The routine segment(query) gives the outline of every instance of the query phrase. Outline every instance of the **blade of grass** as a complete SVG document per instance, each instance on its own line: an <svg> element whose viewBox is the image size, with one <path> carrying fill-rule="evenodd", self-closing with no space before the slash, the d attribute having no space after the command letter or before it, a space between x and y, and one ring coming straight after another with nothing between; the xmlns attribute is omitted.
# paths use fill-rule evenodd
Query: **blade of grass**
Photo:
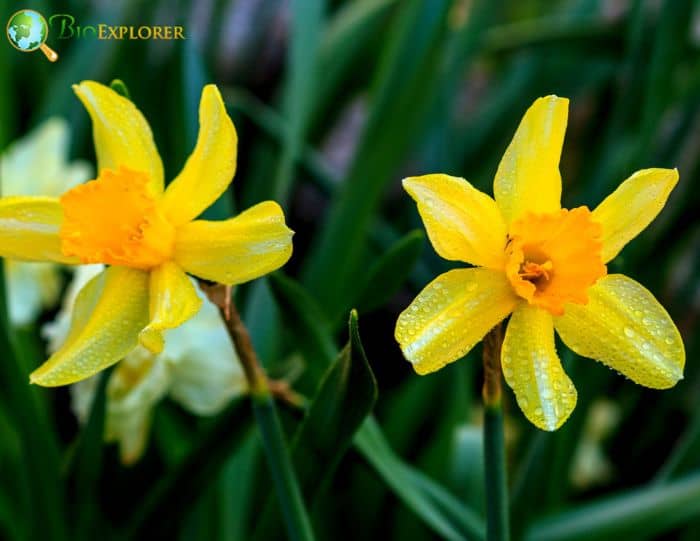
<svg viewBox="0 0 700 541"><path fill-rule="evenodd" d="M355 437L355 446L367 461L394 492L397 497L429 526L434 531L446 539L454 540L465 539L481 540L485 538L485 530L483 522L479 516L456 499L442 487L417 470L407 465L394 454L374 418L369 418Z"/></svg>
<svg viewBox="0 0 700 541"><path fill-rule="evenodd" d="M47 424L46 413L41 411L39 403L33 395L28 382L28 374L21 369L11 340L6 308L4 265L0 262L0 351L4 351L4 359L0 366L0 374L4 385L7 401L11 406L12 420L22 442L23 455L31 466L27 468L31 495L32 511L43 517L43 524L33 520L31 526L31 539L44 540L61 540L66 538L66 528L62 494L63 486L59 477L59 462L58 445L52 430Z"/></svg>
<svg viewBox="0 0 700 541"><path fill-rule="evenodd" d="M357 271L365 246L365 238L384 188L392 178L392 173L414 139L432 97L434 76L438 68L434 58L450 2L438 0L434 2L411 1L402 5L403 11L393 27L373 83L371 108L365 129L348 177L336 199L331 204L327 220L305 269L303 282L311 288L323 308L335 317L351 304L353 277Z"/></svg>
<svg viewBox="0 0 700 541"><path fill-rule="evenodd" d="M587 45L604 40L616 40L620 33L621 19L615 20L604 19L600 16L573 17L554 15L510 23L492 28L486 32L484 43L484 50L490 53L502 53L510 51L519 51L526 47L537 46L555 46L561 43L570 45L575 41L584 41Z"/></svg>
<svg viewBox="0 0 700 541"><path fill-rule="evenodd" d="M239 400L221 414L214 425L201 437L193 438L196 442L193 450L176 466L159 481L145 496L142 504L138 506L137 514L131 518L123 537L127 539L136 539L146 535L162 538L167 538L176 532L193 500L203 493L212 478L215 478L228 459L249 431L251 418L246 400Z"/></svg>
<svg viewBox="0 0 700 541"><path fill-rule="evenodd" d="M264 447L268 460L268 464L273 481L276 487L277 498L286 523L288 536L293 541L312 541L314 536L291 460L283 432L272 397L268 394L261 397L253 396L253 407Z"/></svg>
<svg viewBox="0 0 700 541"><path fill-rule="evenodd" d="M357 302L359 312L369 312L385 304L399 291L421 254L425 244L425 234L420 230L414 230L397 241L369 268L364 286L360 291Z"/></svg>
<svg viewBox="0 0 700 541"><path fill-rule="evenodd" d="M323 324L327 319L318 306L316 302L300 284L294 280L277 271L268 278L276 302L280 309L285 326L295 335L306 338L297 342L299 348L306 361L308 376L311 380L309 388L313 390L329 367L328 360L336 357L337 349L328 328Z"/></svg>
<svg viewBox="0 0 700 541"><path fill-rule="evenodd" d="M328 23L322 37L319 52L319 66L323 77L319 78L315 94L312 124L321 124L327 116L329 108L337 98L339 94L357 78L356 66L375 36L384 29L381 23L385 22L391 8L398 3L397 0L357 0L343 5Z"/></svg>
<svg viewBox="0 0 700 541"><path fill-rule="evenodd" d="M75 525L72 538L88 540L106 534L104 526L100 526L99 487L99 480L102 464L102 455L106 405L106 390L109 377L112 371L108 369L103 371L99 376L98 386L93 398L87 423L80 434L79 441L72 458L72 467L68 477L73 479L75 497L78 504L74 507L77 513L74 519Z"/></svg>
<svg viewBox="0 0 700 541"><path fill-rule="evenodd" d="M251 337L235 305L231 300L231 289L219 284L215 287L207 289L207 294L219 309L220 315L239 358L247 383L251 403L258 427L277 498L285 523L288 537L293 541L313 541L314 535L291 458L286 440L277 411L269 381L263 369L252 342Z"/></svg>
<svg viewBox="0 0 700 541"><path fill-rule="evenodd" d="M662 486L653 485L632 490L617 495L601 498L591 503L577 505L575 509L537 520L528 531L525 541L594 541L632 539L640 532L650 535L662 533L680 525L690 519L700 517L700 473L696 472L685 477Z"/></svg>
<svg viewBox="0 0 700 541"><path fill-rule="evenodd" d="M377 392L376 382L363 348L359 333L357 313L352 310L349 321L349 341L323 378L316 394L311 403L304 419L297 429L291 444L291 454L300 487L306 501L312 504L318 497L323 483L329 479L350 445L355 434L371 411L376 400ZM280 521L273 520L271 503L269 500L261 516L255 540L279 539L282 533L276 528Z"/></svg>
<svg viewBox="0 0 700 541"><path fill-rule="evenodd" d="M443 487L401 461L391 449L374 417L370 416L357 433L354 440L354 445L401 501L437 533L449 539L483 539L484 523L477 514L458 500ZM289 322L299 319L301 314L308 306L312 313L321 314L321 310L309 294L302 294L303 287L297 283L296 287L273 287L273 292L278 299L284 319ZM295 343L300 350L305 351L305 342L332 343L332 338L328 330L328 324L322 320L312 321L312 325L296 325L292 334ZM325 367L330 366L336 354L327 347L317 349L317 362L322 362ZM286 278L288 282L293 283L292 279Z"/></svg>
<svg viewBox="0 0 700 541"><path fill-rule="evenodd" d="M277 168L271 193L272 198L283 204L288 200L292 186L292 179L297 156L301 149L313 104L318 75L318 53L322 30L325 5L324 0L291 0L291 40L288 48L287 69L284 102L284 115L287 119L283 149Z"/></svg>

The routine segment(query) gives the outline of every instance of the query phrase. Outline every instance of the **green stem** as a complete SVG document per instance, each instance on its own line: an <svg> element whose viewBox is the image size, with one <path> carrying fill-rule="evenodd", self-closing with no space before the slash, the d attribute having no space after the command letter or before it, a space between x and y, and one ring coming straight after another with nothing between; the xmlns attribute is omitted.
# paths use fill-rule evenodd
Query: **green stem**
<svg viewBox="0 0 700 541"><path fill-rule="evenodd" d="M293 467L272 395L268 393L264 395L253 395L252 403L254 412L260 431L270 471L276 490L289 537L293 541L310 541L314 539L312 529Z"/></svg>
<svg viewBox="0 0 700 541"><path fill-rule="evenodd" d="M503 337L502 327L498 324L485 338L483 351L484 377L483 396L485 409L484 416L484 450L485 472L486 514L487 515L486 534L487 541L508 541L510 537L507 486L507 480L503 423L503 413L501 395L501 377L500 354Z"/></svg>
<svg viewBox="0 0 700 541"><path fill-rule="evenodd" d="M247 380L254 413L258 424L268 464L286 526L289 539L293 541L313 541L314 537L309 518L292 464L287 443L279 419L273 397L273 391L255 351L247 329L243 323L237 310L230 298L230 289L222 286L204 287L210 299L218 306L236 350Z"/></svg>

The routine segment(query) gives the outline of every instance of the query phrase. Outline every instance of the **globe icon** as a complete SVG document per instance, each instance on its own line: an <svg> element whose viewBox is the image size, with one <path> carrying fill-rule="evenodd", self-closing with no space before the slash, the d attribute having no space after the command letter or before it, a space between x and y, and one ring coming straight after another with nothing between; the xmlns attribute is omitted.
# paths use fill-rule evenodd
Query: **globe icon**
<svg viewBox="0 0 700 541"><path fill-rule="evenodd" d="M46 21L41 14L33 10L24 9L17 12L11 16L8 22L6 32L10 43L17 49L23 52L30 52L40 49L47 57L51 61L55 61L59 56L45 44L48 34L49 29Z"/></svg>

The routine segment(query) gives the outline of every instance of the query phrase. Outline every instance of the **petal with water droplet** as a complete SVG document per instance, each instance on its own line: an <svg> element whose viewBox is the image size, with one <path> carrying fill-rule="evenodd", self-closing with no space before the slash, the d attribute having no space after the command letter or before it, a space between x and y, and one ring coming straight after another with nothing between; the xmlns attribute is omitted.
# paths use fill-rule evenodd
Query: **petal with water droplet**
<svg viewBox="0 0 700 541"><path fill-rule="evenodd" d="M220 93L215 85L209 84L202 89L199 110L199 135L194 149L181 172L168 186L162 201L162 209L171 223L180 225L195 219L223 193L231 182L235 173L237 156L237 134L233 123L228 114Z"/></svg>
<svg viewBox="0 0 700 541"><path fill-rule="evenodd" d="M275 201L265 201L250 208L235 217L222 221L199 220L186 224L178 229L174 252L174 258L183 270L195 276L228 285L236 285L262 276L279 268L288 261L292 253L292 240L293 232L286 226L284 214L280 206Z"/></svg>
<svg viewBox="0 0 700 541"><path fill-rule="evenodd" d="M403 180L403 187L416 202L431 242L438 254L445 259L461 261L475 265L499 269L504 267L504 249L506 241L506 228L497 205L492 198L475 188L465 179L442 174L430 174L417 177L410 177Z"/></svg>
<svg viewBox="0 0 700 541"><path fill-rule="evenodd" d="M641 385L661 389L672 387L682 378L685 361L684 346L679 332L668 314L648 290L635 281L621 274L613 274L603 278L588 290L589 300L588 305L566 304L564 315L555 318L555 328L566 345L580 355L598 360Z"/></svg>
<svg viewBox="0 0 700 541"><path fill-rule="evenodd" d="M422 290L407 309L400 314L396 325L395 336L405 356L412 363L416 373L425 374L435 371L467 354L476 343L494 326L507 316L515 307L518 301L504 273L485 268L454 269L439 276Z"/></svg>
<svg viewBox="0 0 700 541"><path fill-rule="evenodd" d="M500 163L494 181L494 195L505 221L509 224L525 212L547 213L560 210L561 178L559 170L559 163L568 117L568 99L550 95L536 100L524 115L509 146L506 150Z"/></svg>
<svg viewBox="0 0 700 541"><path fill-rule="evenodd" d="M663 208L671 192L677 183L679 176L677 170L656 168L637 171L625 181L593 211L592 218L603 226L602 251L602 259L605 264L614 258L630 240L634 238L650 224Z"/></svg>
<svg viewBox="0 0 700 541"><path fill-rule="evenodd" d="M64 344L42 365L31 374L30 382L44 386L58 386L76 382L89 377L119 361L137 346L139 332L148 324L148 295L149 273L140 270L114 266L107 269L95 277L83 287L76 300L70 331Z"/></svg>
<svg viewBox="0 0 700 541"><path fill-rule="evenodd" d="M130 100L120 95L109 87L93 81L84 81L72 88L87 110L92 120L94 141L98 165L98 175L104 168L116 170L121 166L147 174L154 194L162 192L164 183L162 162L155 145L150 127L142 114Z"/></svg>
<svg viewBox="0 0 700 541"><path fill-rule="evenodd" d="M576 405L577 393L571 381L564 371L556 351L554 341L554 330L551 313L523 302L515 311L509 321L501 353L501 359L505 380L514 391L519 406L527 418L540 429L551 431L556 430L566 421Z"/></svg>
<svg viewBox="0 0 700 541"><path fill-rule="evenodd" d="M12 259L41 262L56 262L74 264L80 262L76 258L65 256L61 248L61 241L59 233L63 217L63 210L58 199L49 197L21 196L5 197L0 199L0 256Z"/></svg>
<svg viewBox="0 0 700 541"><path fill-rule="evenodd" d="M154 353L160 353L164 347L164 331L175 328L179 326L194 316L200 309L202 302L191 280L176 263L169 261L151 271L149 287L149 311L150 323L141 332L139 336L139 343Z"/></svg>

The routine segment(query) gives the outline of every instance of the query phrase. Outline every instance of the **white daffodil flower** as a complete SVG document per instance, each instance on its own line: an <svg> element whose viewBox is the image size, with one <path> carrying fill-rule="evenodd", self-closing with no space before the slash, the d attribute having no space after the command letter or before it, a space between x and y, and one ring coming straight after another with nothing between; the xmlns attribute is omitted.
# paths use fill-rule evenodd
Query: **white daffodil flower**
<svg viewBox="0 0 700 541"><path fill-rule="evenodd" d="M193 413L199 415L213 415L221 411L235 397L244 393L247 387L243 372L216 307L200 292L203 304L197 315L177 328L167 331L166 349L157 356L140 346L115 366L108 383L105 428L105 440L119 443L121 460L127 464L133 463L142 455L147 443L153 409L167 395ZM101 271L102 265L76 267L75 276L67 291L63 307L54 321L44 326L43 332L51 352L59 348L65 339L68 332L72 309L77 294L84 285ZM87 422L99 375L71 385L72 408L81 423Z"/></svg>
<svg viewBox="0 0 700 541"><path fill-rule="evenodd" d="M79 161L68 162L69 129L66 120L55 117L47 120L21 139L17 140L4 150L0 156L0 195L5 196L58 196L92 177L92 168L87 162ZM53 306L58 300L61 286L59 264L24 262L5 260L5 276L10 320L15 327L32 323L43 309Z"/></svg>

